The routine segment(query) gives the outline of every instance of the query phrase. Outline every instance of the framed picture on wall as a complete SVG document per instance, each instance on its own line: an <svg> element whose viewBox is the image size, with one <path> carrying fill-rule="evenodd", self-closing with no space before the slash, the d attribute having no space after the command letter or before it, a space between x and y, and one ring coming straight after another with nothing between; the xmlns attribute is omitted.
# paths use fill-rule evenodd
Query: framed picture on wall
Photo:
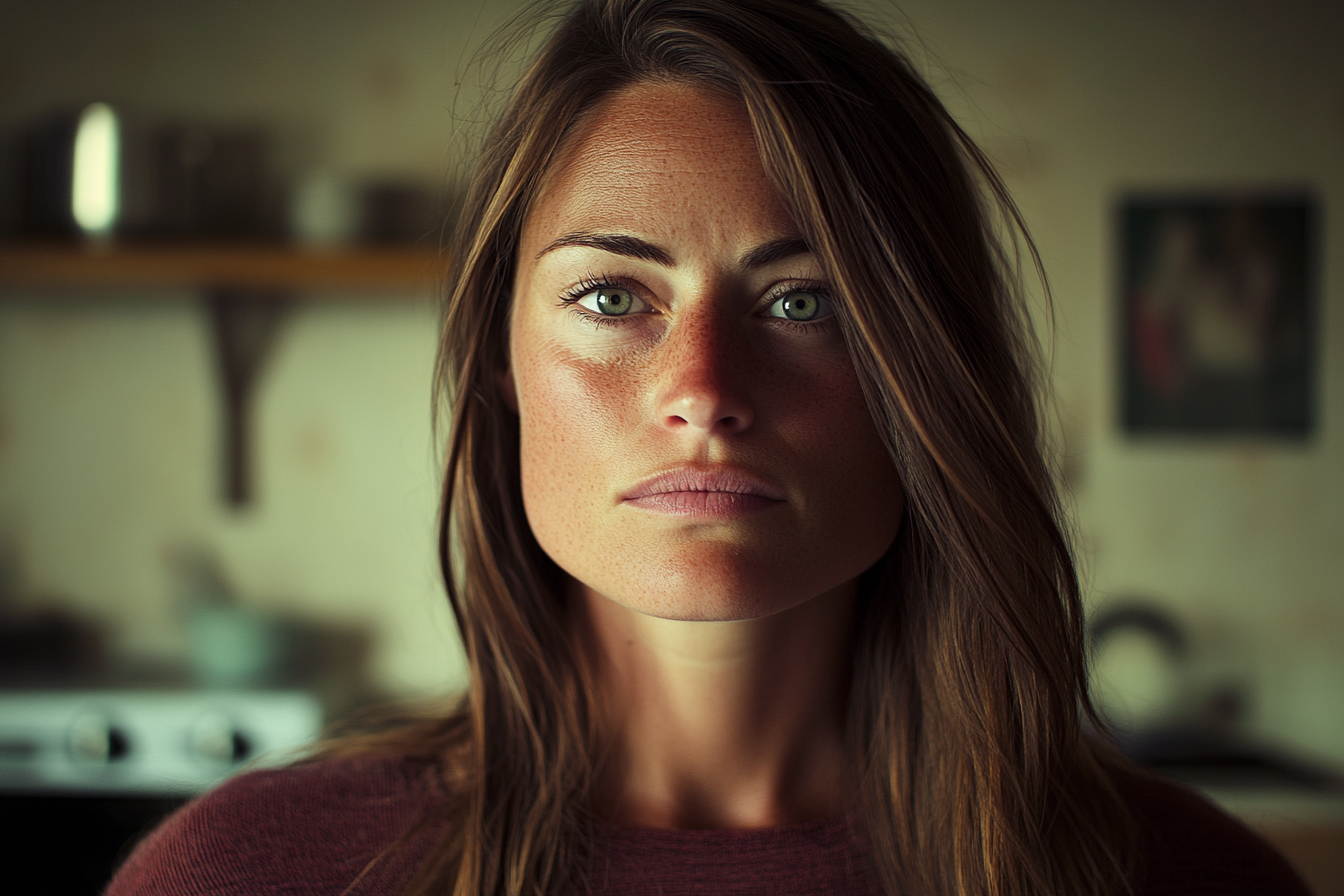
<svg viewBox="0 0 1344 896"><path fill-rule="evenodd" d="M1310 195L1225 195L1135 196L1122 201L1120 212L1120 255L1122 270L1121 412L1124 431L1131 434L1236 435L1306 438L1313 429L1314 393L1316 206Z"/></svg>

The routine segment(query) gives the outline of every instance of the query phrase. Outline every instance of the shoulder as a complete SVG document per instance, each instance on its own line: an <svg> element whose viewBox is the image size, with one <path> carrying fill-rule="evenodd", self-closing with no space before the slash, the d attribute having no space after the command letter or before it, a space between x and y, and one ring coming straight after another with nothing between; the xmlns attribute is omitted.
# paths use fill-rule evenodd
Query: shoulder
<svg viewBox="0 0 1344 896"><path fill-rule="evenodd" d="M106 896L271 893L342 893L368 868L358 892L375 893L401 882L426 844L413 842L404 849L388 850L444 798L432 765L419 761L362 758L319 761L281 769L256 771L237 776L173 814L139 846L113 878Z"/></svg>
<svg viewBox="0 0 1344 896"><path fill-rule="evenodd" d="M1283 894L1287 896L1309 896L1306 887L1285 860L1269 843L1206 799L1185 787L1133 770L1116 776L1117 787L1129 806L1138 826L1144 861L1141 885L1137 892L1143 896L1246 896L1254 894Z"/></svg>

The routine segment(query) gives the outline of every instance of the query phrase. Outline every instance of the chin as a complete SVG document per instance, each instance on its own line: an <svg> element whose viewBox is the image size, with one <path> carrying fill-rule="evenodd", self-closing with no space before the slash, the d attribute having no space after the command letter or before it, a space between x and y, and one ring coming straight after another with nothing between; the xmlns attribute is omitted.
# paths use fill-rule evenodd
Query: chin
<svg viewBox="0 0 1344 896"><path fill-rule="evenodd" d="M762 618L798 605L834 587L837 582L812 583L803 571L784 568L779 564L745 563L740 555L709 559L702 555L691 561L657 563L617 581L595 583L595 590L628 609L658 618L683 621L723 622Z"/></svg>
<svg viewBox="0 0 1344 896"><path fill-rule="evenodd" d="M653 595L643 594L636 597L616 601L627 608L651 617L677 621L700 622L721 622L740 621L761 618L787 608L774 601L760 601L744 600L741 595L706 594L692 595L682 591L674 596Z"/></svg>

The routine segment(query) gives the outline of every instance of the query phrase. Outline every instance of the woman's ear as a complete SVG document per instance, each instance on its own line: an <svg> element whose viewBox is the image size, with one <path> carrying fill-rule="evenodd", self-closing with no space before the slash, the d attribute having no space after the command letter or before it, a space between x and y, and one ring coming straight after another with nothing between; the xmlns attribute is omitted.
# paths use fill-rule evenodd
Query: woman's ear
<svg viewBox="0 0 1344 896"><path fill-rule="evenodd" d="M506 364L496 373L496 386L503 401L516 415L518 411L517 393L511 365Z"/></svg>

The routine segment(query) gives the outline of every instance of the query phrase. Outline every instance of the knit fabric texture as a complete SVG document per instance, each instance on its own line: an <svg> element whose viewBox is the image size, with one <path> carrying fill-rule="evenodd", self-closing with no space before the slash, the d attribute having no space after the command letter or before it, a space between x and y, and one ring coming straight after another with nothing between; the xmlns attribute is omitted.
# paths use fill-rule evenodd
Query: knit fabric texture
<svg viewBox="0 0 1344 896"><path fill-rule="evenodd" d="M447 798L430 764L378 758L328 761L242 774L179 810L142 842L113 878L105 896L225 896L259 894L393 896L407 884L419 862L445 831L431 824L403 836ZM728 831L679 831L596 825L589 857L569 889L575 894L740 894L862 896L880 893L869 858L849 816L772 828ZM1189 790L1146 776L1127 775L1118 782L1144 832L1144 871L1135 891L1142 896L1309 896L1305 886L1273 848L1237 822Z"/></svg>

